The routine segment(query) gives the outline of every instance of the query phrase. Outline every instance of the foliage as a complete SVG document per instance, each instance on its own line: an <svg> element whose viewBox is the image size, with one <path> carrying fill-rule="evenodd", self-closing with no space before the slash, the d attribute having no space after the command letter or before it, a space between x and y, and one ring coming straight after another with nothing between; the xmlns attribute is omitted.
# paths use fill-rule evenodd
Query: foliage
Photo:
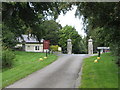
<svg viewBox="0 0 120 90"><path fill-rule="evenodd" d="M120 43L119 39L120 37L120 33L119 29L120 29L119 25L120 21L120 13L119 15L120 7L120 3L118 2L108 2L110 3L104 2L85 2L81 3L76 3L76 4L78 7L76 14L76 15L83 16L84 16L84 21L85 29L88 35L88 37L91 36L95 39L95 42L96 46L114 46L110 48L115 50L112 52L116 54L115 55L119 57L119 65L120 63L120 53L116 51L120 51L120 45L119 47Z"/></svg>
<svg viewBox="0 0 120 90"><path fill-rule="evenodd" d="M87 51L88 45L87 47L88 42L86 41L86 37L82 38L80 46L81 47L81 51L82 53L86 53L87 55Z"/></svg>
<svg viewBox="0 0 120 90"><path fill-rule="evenodd" d="M63 28L62 27L62 26L53 20L45 20L41 25L43 28L45 32L45 35L42 37L46 40L50 40L50 44L53 45L58 45L59 37L59 29Z"/></svg>
<svg viewBox="0 0 120 90"><path fill-rule="evenodd" d="M62 51L66 51L67 49L67 39L69 39L69 37L72 41L72 47L73 45L72 49L72 52L77 54L80 53L86 53L86 47L83 46L85 46L83 41L81 37L75 29L76 28L74 28L71 26L67 26L63 27L60 31L60 35L59 33L60 37L59 44L62 48Z"/></svg>
<svg viewBox="0 0 120 90"><path fill-rule="evenodd" d="M2 44L3 46L8 48L12 48L16 45L17 41L15 38L15 34L12 32L11 32L9 28L4 25L3 25L2 29L3 27L2 32Z"/></svg>
<svg viewBox="0 0 120 90"><path fill-rule="evenodd" d="M6 49L7 50L3 50L2 53L2 67L5 68L12 67L14 58L15 58L15 55L13 51Z"/></svg>
<svg viewBox="0 0 120 90"><path fill-rule="evenodd" d="M58 47L60 46L57 45L51 45L50 48L52 51L58 51Z"/></svg>
<svg viewBox="0 0 120 90"><path fill-rule="evenodd" d="M15 51L16 57L15 56L13 67L10 69L3 69L2 72L2 88L3 88L11 84L20 79L25 77L30 74L36 71L41 69L50 64L57 59L57 56L52 54L49 55L48 58L42 61L39 61L39 58L41 58L45 57L45 53L39 53L27 52L19 51Z"/></svg>
<svg viewBox="0 0 120 90"><path fill-rule="evenodd" d="M7 27L8 27L11 32L12 33L13 33L15 37L18 37L27 32L28 33L30 33L37 36L37 38L40 42L40 40L45 34L44 28L40 26L43 22L44 20L48 19L48 15L50 19L56 19L62 10L65 14L67 10L71 10L67 6L71 7L71 4L64 3L52 2L3 2L2 5L2 16L3 16L2 18L4 23L3 24Z"/></svg>
<svg viewBox="0 0 120 90"><path fill-rule="evenodd" d="M80 88L118 88L119 84L118 86L118 68L116 64L112 62L115 62L115 58L112 54L111 56L111 53L105 53L101 55L101 59L97 61L99 62L98 63L94 63L94 60L97 59L97 56L94 56L84 59L83 66L82 74L82 78Z"/></svg>

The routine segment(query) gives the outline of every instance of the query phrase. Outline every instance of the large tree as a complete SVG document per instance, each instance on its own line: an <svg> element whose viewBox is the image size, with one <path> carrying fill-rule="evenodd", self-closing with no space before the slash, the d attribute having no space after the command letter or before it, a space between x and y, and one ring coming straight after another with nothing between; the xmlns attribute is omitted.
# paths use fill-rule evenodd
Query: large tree
<svg viewBox="0 0 120 90"><path fill-rule="evenodd" d="M84 16L84 21L85 29L87 33L88 37L91 36L96 40L96 44L99 46L110 46L113 51L118 58L118 62L120 65L120 52L119 54L120 48L120 40L119 42L120 34L120 12L119 14L120 8L120 3L118 2L91 2L93 3L89 2L85 2L83 3L76 3L76 4L78 7L76 14L76 15L83 16Z"/></svg>
<svg viewBox="0 0 120 90"><path fill-rule="evenodd" d="M86 53L86 48L84 44L85 44L82 39L82 38L78 33L74 27L70 26L66 25L68 26L63 27L60 31L60 32L59 36L60 34L59 44L62 48L63 52L66 52L67 50L67 40L70 39L72 40L72 53L78 54L81 53Z"/></svg>
<svg viewBox="0 0 120 90"><path fill-rule="evenodd" d="M63 27L61 25L54 20L46 20L41 24L41 28L42 26L45 32L45 36L44 34L43 39L48 40L50 40L50 44L53 45L58 45L59 39L59 30Z"/></svg>

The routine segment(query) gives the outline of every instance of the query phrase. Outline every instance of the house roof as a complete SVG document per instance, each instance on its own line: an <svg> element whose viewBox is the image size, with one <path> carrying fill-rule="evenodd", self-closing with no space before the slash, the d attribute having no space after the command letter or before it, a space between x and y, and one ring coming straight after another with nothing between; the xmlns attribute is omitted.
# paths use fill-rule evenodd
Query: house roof
<svg viewBox="0 0 120 90"><path fill-rule="evenodd" d="M22 39L20 36L18 39L18 40L21 44L24 40L26 43L39 43L39 42L36 37L34 37L30 35L29 36L27 35L22 35Z"/></svg>

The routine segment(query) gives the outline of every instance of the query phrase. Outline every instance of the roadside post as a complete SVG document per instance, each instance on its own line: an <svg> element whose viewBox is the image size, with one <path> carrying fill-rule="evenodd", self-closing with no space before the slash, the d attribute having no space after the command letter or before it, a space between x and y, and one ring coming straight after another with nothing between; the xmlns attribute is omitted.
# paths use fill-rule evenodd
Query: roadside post
<svg viewBox="0 0 120 90"><path fill-rule="evenodd" d="M50 54L50 50L51 51L49 47L49 51L48 54Z"/></svg>
<svg viewBox="0 0 120 90"><path fill-rule="evenodd" d="M47 56L47 49L46 51L46 58Z"/></svg>
<svg viewBox="0 0 120 90"><path fill-rule="evenodd" d="M100 49L98 49L98 57L100 57Z"/></svg>

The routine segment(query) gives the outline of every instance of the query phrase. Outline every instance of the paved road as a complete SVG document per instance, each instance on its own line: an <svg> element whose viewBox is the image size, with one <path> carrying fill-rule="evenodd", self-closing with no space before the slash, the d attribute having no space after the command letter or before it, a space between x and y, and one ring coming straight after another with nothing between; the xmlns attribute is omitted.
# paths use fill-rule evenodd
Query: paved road
<svg viewBox="0 0 120 90"><path fill-rule="evenodd" d="M33 73L34 74L29 75L26 77L22 79L7 87L8 88L74 88L78 86L80 84L76 83L76 82L79 76L79 72L81 71L81 67L83 58L90 56L86 54L78 54L80 55L75 54L71 55L66 55L64 54L59 56L58 60L57 60L51 64L44 68Z"/></svg>

